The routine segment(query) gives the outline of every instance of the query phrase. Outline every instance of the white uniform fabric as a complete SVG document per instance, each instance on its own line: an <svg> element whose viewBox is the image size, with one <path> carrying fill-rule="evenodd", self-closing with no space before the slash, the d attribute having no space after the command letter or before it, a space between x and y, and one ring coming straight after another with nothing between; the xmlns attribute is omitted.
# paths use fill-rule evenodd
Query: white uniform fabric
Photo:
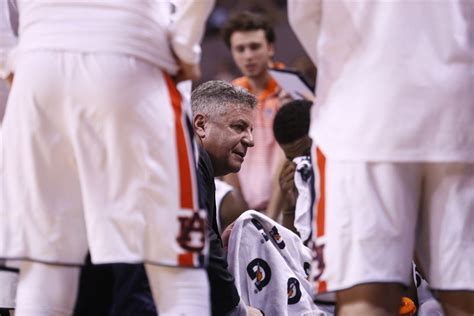
<svg viewBox="0 0 474 316"><path fill-rule="evenodd" d="M462 0L444 1L376 1L324 0L312 1L290 0L288 4L289 21L299 39L318 68L317 98L312 109L310 135L328 159L368 161L393 161L474 162L474 36L474 2Z"/></svg>
<svg viewBox="0 0 474 316"><path fill-rule="evenodd" d="M328 315L314 304L312 299L313 295L312 287L307 278L310 272L311 250L304 246L300 238L295 234L259 212L251 210L244 213L237 219L232 229L229 241L228 252L229 271L234 275L237 289L241 298L246 304L262 310L267 315Z"/></svg>
<svg viewBox="0 0 474 316"><path fill-rule="evenodd" d="M122 262L145 262L164 265L197 266L203 265L205 212L199 210L195 177L195 165L191 152L192 140L187 130L179 95L171 79L157 67L169 62L164 56L169 53L168 36L176 54L185 61L193 62L186 54L181 56L176 45L185 45L189 54L199 42L206 16L212 6L208 1L179 1L184 7L177 5L173 23L168 22L165 2L145 1L89 1L82 3L58 0L45 1L19 1L20 17L20 54L16 55L14 66L15 77L2 129L5 149L3 155L4 184L0 212L0 257L63 264L81 265L89 248L94 263ZM187 11L194 4L207 10ZM182 30L174 29L183 22L189 27ZM171 72L175 71L168 65L162 68ZM154 59L146 57L151 51Z"/></svg>
<svg viewBox="0 0 474 316"><path fill-rule="evenodd" d="M175 13L172 14L172 9L170 1L159 1L147 0L139 1L117 0L93 0L76 3L66 0L29 1L25 0L17 0L21 16L19 30L20 40L18 54L26 52L47 49L94 53L117 53L131 55L145 60L173 75L178 71L178 64L173 56L174 52L181 60L191 64L196 64L200 59L201 50L199 43L204 31L203 25L212 8L213 0L200 1L184 0L174 0Z"/></svg>
<svg viewBox="0 0 474 316"><path fill-rule="evenodd" d="M218 229L220 234L222 234L224 228L222 227L220 214L222 201L226 195L232 191L233 191L233 187L227 183L223 181L216 178L215 179L215 184L216 190L215 194L216 208L216 216Z"/></svg>
<svg viewBox="0 0 474 316"><path fill-rule="evenodd" d="M312 192L314 187L312 166L310 157L306 156L301 156L293 158L293 161L296 165L294 179L295 186L298 192L298 196L296 201L294 226L298 232L304 244L308 243L312 236L312 208L314 201L314 196Z"/></svg>
<svg viewBox="0 0 474 316"><path fill-rule="evenodd" d="M0 78L6 78L11 71L8 66L9 62L8 62L11 52L12 48L16 46L17 42L17 38L15 34L18 30L13 28L15 25L17 28L17 20L18 13L15 5L14 0L5 0L0 2ZM3 115L3 111L0 108L0 117L2 113ZM14 13L16 14L9 14Z"/></svg>
<svg viewBox="0 0 474 316"><path fill-rule="evenodd" d="M156 306L158 306L159 315L171 316L178 315L209 315L210 307L210 293L208 276L206 270L202 269L190 269L149 265L145 265L145 267Z"/></svg>
<svg viewBox="0 0 474 316"><path fill-rule="evenodd" d="M421 263L432 288L443 290L474 290L474 272L472 268L474 257L473 229L471 224L474 220L474 164L464 163L365 163L332 161L327 159L325 171L325 220L324 233L316 238L316 245L323 249L319 254L316 266L323 268L316 273L323 273L317 281L326 283L327 287L319 290L323 292L345 289L358 284L373 282L393 282L408 285L412 258L415 246Z"/></svg>
<svg viewBox="0 0 474 316"><path fill-rule="evenodd" d="M15 308L15 300L16 292L18 281L18 272L13 269L7 268L5 267L6 263L0 259L0 308ZM1 128L4 110L7 102L8 94L9 89L7 87L5 82L0 79L0 195L3 190L3 184L4 180L3 169L3 141L2 132ZM1 6L5 4L0 4Z"/></svg>
<svg viewBox="0 0 474 316"><path fill-rule="evenodd" d="M17 65L15 77L2 130L4 143L4 167L5 179L0 228L0 254L9 258L28 258L34 260L67 264L83 263L89 245L93 263L146 261L168 265L178 265L180 255L188 253L178 239L188 225L183 219L191 218L198 207L191 155L187 156L189 179L181 179L180 167L179 146L186 146L186 139L180 144L176 125L181 119L171 106L172 91L160 70L133 57L121 55L95 55L51 52L26 53ZM189 195L188 207L182 205L183 195ZM190 246L202 241L188 240ZM205 218L205 212L200 212L201 218Z"/></svg>
<svg viewBox="0 0 474 316"><path fill-rule="evenodd" d="M288 4L289 21L298 37L318 68L317 100L312 108L310 136L327 159L321 181L315 218L317 228L314 246L319 259L317 263L318 291L343 289L365 282L407 282L415 241L423 252L423 266L432 287L445 290L471 289L474 283L472 265L473 229L465 224L473 221L474 149L474 46L474 3L470 1L366 1L334 0L306 1L290 0Z"/></svg>
<svg viewBox="0 0 474 316"><path fill-rule="evenodd" d="M79 289L80 268L78 267L49 265L36 262L23 261L20 268L19 279L16 297L15 315L26 316L68 316L73 315L74 306Z"/></svg>

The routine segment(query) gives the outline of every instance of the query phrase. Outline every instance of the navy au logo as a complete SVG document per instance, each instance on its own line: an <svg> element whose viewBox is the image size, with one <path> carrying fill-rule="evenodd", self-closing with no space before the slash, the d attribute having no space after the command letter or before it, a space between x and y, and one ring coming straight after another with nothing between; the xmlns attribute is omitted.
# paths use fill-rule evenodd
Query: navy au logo
<svg viewBox="0 0 474 316"><path fill-rule="evenodd" d="M200 252L204 249L205 243L205 224L204 219L200 216L199 212L193 212L194 214L189 217L182 216L178 217L180 224L180 232L177 241L182 248L188 251L195 252Z"/></svg>
<svg viewBox="0 0 474 316"><path fill-rule="evenodd" d="M260 258L256 258L249 263L247 267L247 272L251 280L255 280L255 285L259 292L266 286L268 285L271 279L271 271L270 267L266 261Z"/></svg>

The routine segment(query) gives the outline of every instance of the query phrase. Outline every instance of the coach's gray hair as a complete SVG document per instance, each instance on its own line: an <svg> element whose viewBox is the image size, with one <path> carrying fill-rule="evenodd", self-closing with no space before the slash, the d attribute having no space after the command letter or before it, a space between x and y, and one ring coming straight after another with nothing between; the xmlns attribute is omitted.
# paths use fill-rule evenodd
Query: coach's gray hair
<svg viewBox="0 0 474 316"><path fill-rule="evenodd" d="M254 109L257 103L257 99L246 90L246 89L235 86L227 82L219 80L211 80L200 85L192 92L191 101L193 115L199 113L209 116L216 114L225 114L233 106L237 105Z"/></svg>

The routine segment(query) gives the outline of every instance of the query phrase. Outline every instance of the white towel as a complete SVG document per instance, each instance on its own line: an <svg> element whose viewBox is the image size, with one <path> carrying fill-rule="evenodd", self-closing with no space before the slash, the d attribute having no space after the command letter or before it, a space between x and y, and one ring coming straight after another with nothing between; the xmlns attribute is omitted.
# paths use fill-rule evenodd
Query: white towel
<svg viewBox="0 0 474 316"><path fill-rule="evenodd" d="M312 287L307 278L310 272L311 253L310 249L304 246L300 238L295 234L264 215L255 211L250 210L242 214L236 221L231 232L228 249L229 270L234 275L236 286L241 298L246 304L260 309L267 315L277 316L316 315L327 315L314 304L312 299L313 295Z"/></svg>
<svg viewBox="0 0 474 316"><path fill-rule="evenodd" d="M294 225L305 245L312 238L312 206L314 197L313 172L310 157L306 156L302 156L292 159L296 166L294 177L294 181L298 194L295 209L295 218Z"/></svg>

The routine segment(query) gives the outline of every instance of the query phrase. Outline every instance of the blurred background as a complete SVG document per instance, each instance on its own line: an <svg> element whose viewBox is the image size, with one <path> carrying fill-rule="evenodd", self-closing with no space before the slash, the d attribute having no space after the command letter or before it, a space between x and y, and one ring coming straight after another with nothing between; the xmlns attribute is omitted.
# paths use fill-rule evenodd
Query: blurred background
<svg viewBox="0 0 474 316"><path fill-rule="evenodd" d="M287 17L286 4L287 0L217 0L214 9L209 18L207 23L206 34L202 44L202 71L203 75L201 82L213 79L218 79L230 81L241 75L233 61L230 52L221 36L220 31L230 15L243 10L248 10L266 15L273 24L276 35L275 60L284 63L288 68L300 71L308 81L309 83L313 84L316 76L316 70L310 60L307 56L290 28Z"/></svg>

